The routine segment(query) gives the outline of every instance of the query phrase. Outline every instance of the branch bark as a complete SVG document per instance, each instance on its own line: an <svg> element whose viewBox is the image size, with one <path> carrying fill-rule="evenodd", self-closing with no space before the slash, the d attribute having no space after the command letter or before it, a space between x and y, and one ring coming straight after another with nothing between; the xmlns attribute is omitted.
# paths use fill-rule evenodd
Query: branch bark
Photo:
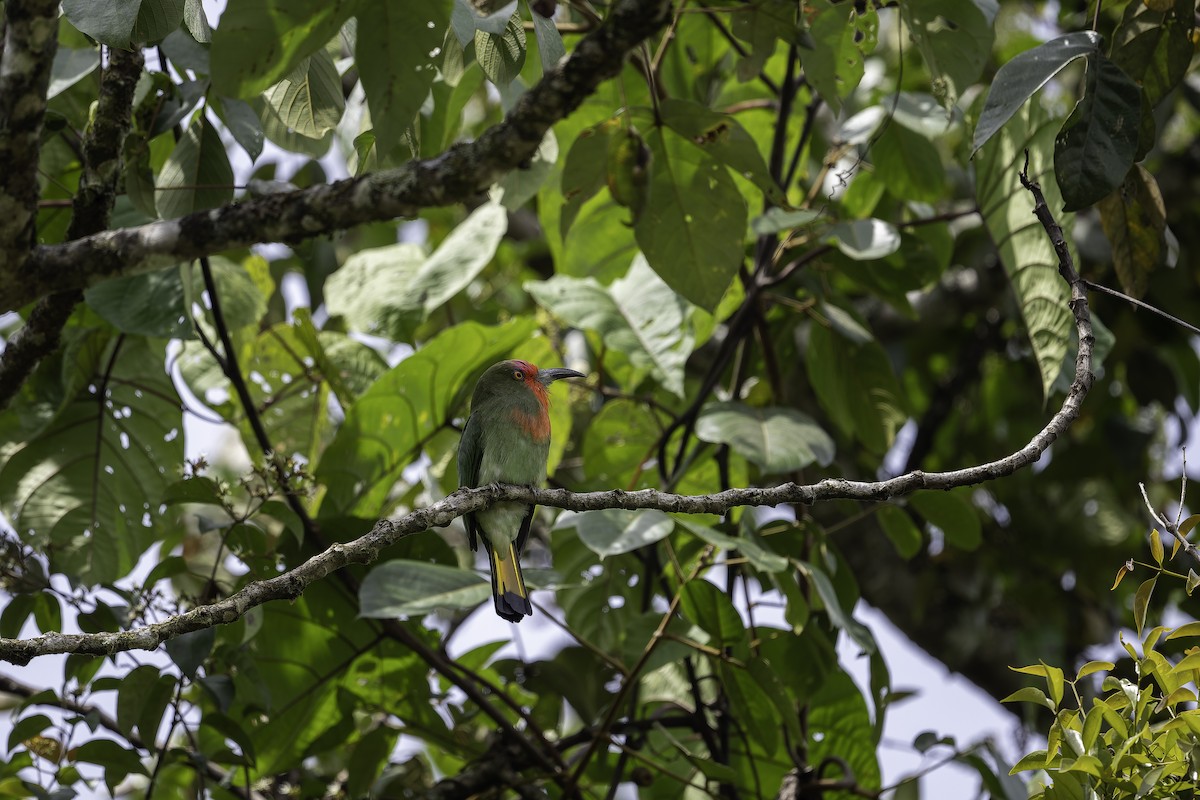
<svg viewBox="0 0 1200 800"><path fill-rule="evenodd" d="M77 193L72 203L73 214L67 235L69 240L101 232L108 226L121 164L121 146L130 128L134 90L142 71L143 56L140 50L124 51L112 49L108 66L102 76L94 122L85 135L83 145L83 167ZM48 295L36 305L23 326L16 332L0 355L0 411L7 406L41 359L58 348L62 329L82 296L79 288Z"/></svg>
<svg viewBox="0 0 1200 800"><path fill-rule="evenodd" d="M0 66L0 175L4 176L0 188L0 276L13 275L28 256L34 239L39 187L37 177L39 142L46 106L46 95L57 44L57 28L58 0L9 0L4 6L5 25Z"/></svg>
<svg viewBox="0 0 1200 800"><path fill-rule="evenodd" d="M571 113L604 81L618 74L629 51L664 25L671 4L665 0L623 0L615 5L602 26L581 40L569 58L524 95L505 120L471 143L459 144L435 158L411 162L399 168L296 191L252 199L176 219L96 234L79 240L35 249L22 269L9 280L0 280L0 310L12 309L53 291L84 288L108 277L134 274L238 247L267 242L291 243L369 222L416 215L420 209L462 203L481 192L505 174L528 163L551 126Z"/></svg>

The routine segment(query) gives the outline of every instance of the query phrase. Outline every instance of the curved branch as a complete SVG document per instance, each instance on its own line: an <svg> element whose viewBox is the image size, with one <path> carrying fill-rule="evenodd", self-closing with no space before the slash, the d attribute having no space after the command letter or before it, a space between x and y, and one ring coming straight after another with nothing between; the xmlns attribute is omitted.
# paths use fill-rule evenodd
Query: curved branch
<svg viewBox="0 0 1200 800"><path fill-rule="evenodd" d="M79 240L36 248L16 280L0 281L0 310L15 308L52 291L84 287L113 276L134 274L230 249L266 242L293 242L374 221L415 216L421 208L459 204L480 193L505 174L528 163L550 127L576 109L604 81L619 73L627 53L664 24L671 4L665 0L623 0L615 5L601 27L581 40L569 58L524 95L506 119L472 142L457 145L435 158L410 162L399 168L296 191L252 199L175 219L102 233Z"/></svg>
<svg viewBox="0 0 1200 800"><path fill-rule="evenodd" d="M154 650L164 641L189 632L233 622L253 608L274 600L295 599L311 584L350 564L367 564L377 560L382 550L408 535L446 525L458 517L502 501L515 501L577 511L611 509L658 509L666 512L722 514L736 506L807 505L837 499L880 502L920 490L947 490L1000 478L1033 464L1074 421L1093 382L1091 368L1094 339L1084 282L1076 272L1062 231L1052 217L1038 185L1021 174L1022 183L1035 197L1034 213L1045 228L1059 258L1059 272L1070 287L1070 302L1079 342L1074 379L1060 409L1028 443L1008 456L972 467L944 472L913 471L888 480L868 482L831 478L807 485L789 483L776 486L731 489L710 495L678 495L653 490L576 493L561 489L541 489L525 486L495 485L457 491L437 503L394 520L379 520L370 532L350 542L336 543L303 564L274 578L253 582L229 597L191 610L158 623L128 631L85 634L50 633L31 639L0 639L0 660L24 665L37 656L66 653L109 655L126 650Z"/></svg>

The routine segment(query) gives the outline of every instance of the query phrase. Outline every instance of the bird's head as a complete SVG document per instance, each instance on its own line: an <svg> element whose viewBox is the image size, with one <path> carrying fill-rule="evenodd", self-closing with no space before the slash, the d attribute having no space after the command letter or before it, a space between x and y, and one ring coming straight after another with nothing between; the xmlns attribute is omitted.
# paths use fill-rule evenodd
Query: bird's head
<svg viewBox="0 0 1200 800"><path fill-rule="evenodd" d="M534 396L544 407L548 401L546 390L550 383L565 378L580 378L585 377L581 372L563 368L539 369L534 365L524 360L505 360L497 363L487 369L480 378L476 386L473 398L474 406L485 400L510 400L516 402Z"/></svg>

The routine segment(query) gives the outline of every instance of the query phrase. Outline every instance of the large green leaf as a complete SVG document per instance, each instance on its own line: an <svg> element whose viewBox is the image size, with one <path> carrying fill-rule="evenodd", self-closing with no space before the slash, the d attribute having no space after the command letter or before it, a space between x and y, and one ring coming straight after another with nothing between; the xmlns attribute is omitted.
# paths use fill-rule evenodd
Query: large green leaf
<svg viewBox="0 0 1200 800"><path fill-rule="evenodd" d="M1141 85L1146 103L1152 109L1184 79L1195 50L1190 34L1193 25L1184 23L1173 17L1164 20L1161 12L1154 12L1146 5L1129 6L1138 13L1123 22L1114 35L1112 59L1127 75Z"/></svg>
<svg viewBox="0 0 1200 800"><path fill-rule="evenodd" d="M654 510L627 511L619 509L582 512L570 518L569 524L574 526L584 544L602 558L629 552L658 541L670 534L674 527L673 520L663 512Z"/></svg>
<svg viewBox="0 0 1200 800"><path fill-rule="evenodd" d="M737 537L727 535L711 527L699 523L692 519L684 517L679 519L680 524L705 542L727 551L736 551L743 555L752 566L767 573L777 573L789 568L789 563L787 559L771 550L753 531L753 527L743 522L741 535ZM752 516L747 514L742 520L751 520Z"/></svg>
<svg viewBox="0 0 1200 800"><path fill-rule="evenodd" d="M189 301L199 297L205 291L201 271L171 267L133 276L117 278L97 284L85 291L85 300L92 309L122 332L160 338L192 339L196 337L196 328L191 319L192 309L188 307ZM226 323L234 329L257 322L265 312L267 299L250 276L256 260L261 269L266 269L266 263L256 256L240 264L219 256L210 258L210 266L220 299Z"/></svg>
<svg viewBox="0 0 1200 800"><path fill-rule="evenodd" d="M226 204L232 200L234 177L227 153L218 133L203 112L199 112L175 146L159 174L155 192L155 203L160 216L165 219L180 217L192 212Z"/></svg>
<svg viewBox="0 0 1200 800"><path fill-rule="evenodd" d="M816 759L836 758L845 763L857 786L867 791L877 790L882 783L876 752L877 742L874 728L864 697L851 677L840 669L829 675L811 700L807 722L809 758Z"/></svg>
<svg viewBox="0 0 1200 800"><path fill-rule="evenodd" d="M754 182L774 204L786 205L786 198L782 190L771 176L756 142L739 122L732 116L715 111L696 103L667 98L660 106L663 124L689 140L697 147L738 174Z"/></svg>
<svg viewBox="0 0 1200 800"><path fill-rule="evenodd" d="M360 615L371 618L388 618L404 616L422 616L441 609L465 609L477 606L491 595L490 582L474 571L428 562L397 559L379 565L372 569L363 581L359 593Z"/></svg>
<svg viewBox="0 0 1200 800"><path fill-rule="evenodd" d="M873 144L870 154L876 166L876 177L884 183L891 194L904 201L936 202L944 194L945 170L938 150L926 136L899 123L889 125Z"/></svg>
<svg viewBox="0 0 1200 800"><path fill-rule="evenodd" d="M832 460L835 448L834 442L816 422L801 412L786 407L757 408L737 402L710 402L702 410L696 424L696 437L708 442L727 444L739 455L760 466L766 474L798 470L817 462L826 467Z"/></svg>
<svg viewBox="0 0 1200 800"><path fill-rule="evenodd" d="M524 288L538 303L571 325L598 332L610 348L627 356L635 367L649 371L670 391L682 396L684 367L694 345L691 323L692 307L650 269L645 258L639 255L634 261L625 277L605 288L592 278L572 278L559 275L545 281L527 283Z"/></svg>
<svg viewBox="0 0 1200 800"><path fill-rule="evenodd" d="M987 98L976 127L973 143L975 150L981 149L1007 123L1035 92L1041 88L1069 63L1075 59L1097 53L1102 37L1094 31L1084 31L1064 35L1018 55L1001 67L991 84Z"/></svg>
<svg viewBox="0 0 1200 800"><path fill-rule="evenodd" d="M367 100L379 148L384 153L390 152L400 141L401 135L413 122L430 89L440 60L437 56L449 23L452 0L409 0L402 3L369 3L359 12L355 53L357 66Z"/></svg>
<svg viewBox="0 0 1200 800"><path fill-rule="evenodd" d="M317 466L316 476L328 487L320 508L323 516L353 515L374 520L384 512L389 492L403 469L418 457L422 444L462 408L455 403L465 393L467 381L526 341L535 329L532 320L523 317L492 329L469 321L447 329L407 359L381 377L356 401Z"/></svg>
<svg viewBox="0 0 1200 800"><path fill-rule="evenodd" d="M127 574L151 542L164 534L158 506L152 503L174 479L183 462L182 405L164 368L164 347L136 337L118 336L95 330L71 348L65 370L73 373L72 383L80 388L45 430L12 453L0 472L0 507L16 529L30 532L40 547L54 547L54 568L91 583L110 582Z"/></svg>
<svg viewBox="0 0 1200 800"><path fill-rule="evenodd" d="M901 4L901 10L905 23L933 78L932 84L935 95L946 109L952 109L965 88L978 79L991 52L993 40L993 22L999 6L988 0L923 0L922 2Z"/></svg>
<svg viewBox="0 0 1200 800"><path fill-rule="evenodd" d="M677 292L703 308L714 310L744 259L742 240L747 226L747 204L727 170L717 159L671 129L655 128L645 137L653 155L649 201L634 225L635 237L651 267Z"/></svg>
<svg viewBox="0 0 1200 800"><path fill-rule="evenodd" d="M235 2L228 5L212 38L211 55L214 85L222 95L250 99L286 76L306 57L320 50L338 31L344 22L356 13L361 4L358 0L256 0L252 2Z"/></svg>
<svg viewBox="0 0 1200 800"><path fill-rule="evenodd" d="M1138 145L1142 93L1140 87L1114 63L1100 53L1089 56L1084 94L1064 124L1055 141L1054 158L1055 173L1063 196L1063 211L1076 211L1096 203L1121 185L1133 164Z"/></svg>
<svg viewBox="0 0 1200 800"><path fill-rule="evenodd" d="M815 0L808 4L809 32L813 41L813 48L799 51L807 79L835 113L840 113L843 101L856 89L864 74L864 51L872 47L874 42L866 40L854 4L835 3L830 0ZM875 18L875 10L870 6L864 16L869 25Z"/></svg>
<svg viewBox="0 0 1200 800"><path fill-rule="evenodd" d="M1140 164L1135 164L1126 177L1121 187L1115 190L1097 204L1102 227L1112 247L1113 264L1125 293L1137 298L1143 297L1147 288L1150 272L1161 263L1165 249L1166 209L1160 189L1154 176Z"/></svg>
<svg viewBox="0 0 1200 800"><path fill-rule="evenodd" d="M160 41L179 26L184 17L184 0L63 0L63 12L72 25L101 43L113 47L128 49L133 43L152 44Z"/></svg>
<svg viewBox="0 0 1200 800"><path fill-rule="evenodd" d="M502 32L496 33L480 29L476 31L474 37L476 58L487 77L498 87L505 88L519 75L524 64L526 49L526 35L519 16L514 14L508 21Z"/></svg>
<svg viewBox="0 0 1200 800"><path fill-rule="evenodd" d="M451 231L431 255L425 256L419 246L404 243L363 250L350 256L343 267L326 282L325 291L329 314L344 316L352 330L404 339L415 325L471 283L492 259L507 229L507 212L498 203L485 203Z"/></svg>
<svg viewBox="0 0 1200 800"><path fill-rule="evenodd" d="M838 428L847 434L853 434L872 452L882 454L891 445L896 433L908 418L906 399L884 351L876 341L852 341L822 325L814 324L811 329L806 361L809 378L822 406Z"/></svg>
<svg viewBox="0 0 1200 800"><path fill-rule="evenodd" d="M1040 183L1048 204L1064 232L1072 229L1073 215L1057 212L1061 207L1061 196L1050 165L1055 126L1045 113L1030 105L1017 114L976 156L977 201L1019 304L1042 380L1044 394L1048 395L1067 352L1072 330L1072 317L1067 305L1068 291L1058 272L1058 260L1047 235L1032 213L1034 200L1020 185L1019 173L1024 164L1024 151L1029 150L1029 176Z"/></svg>
<svg viewBox="0 0 1200 800"><path fill-rule="evenodd" d="M721 649L738 646L744 649L748 645L746 625L726 594L708 580L697 579L688 582L680 591L680 609L686 618L699 627L711 637L708 643L713 647Z"/></svg>
<svg viewBox="0 0 1200 800"><path fill-rule="evenodd" d="M606 403L591 420L583 440L583 469L588 478L603 487L630 490L643 487L644 483L641 479L647 463L653 456L653 446L662 429L653 412L643 403L630 400L618 399Z"/></svg>
<svg viewBox="0 0 1200 800"><path fill-rule="evenodd" d="M297 134L312 139L319 139L336 127L342 116L345 106L340 77L332 58L326 50L319 50L298 63L283 79L269 89L264 96L268 105L287 128Z"/></svg>

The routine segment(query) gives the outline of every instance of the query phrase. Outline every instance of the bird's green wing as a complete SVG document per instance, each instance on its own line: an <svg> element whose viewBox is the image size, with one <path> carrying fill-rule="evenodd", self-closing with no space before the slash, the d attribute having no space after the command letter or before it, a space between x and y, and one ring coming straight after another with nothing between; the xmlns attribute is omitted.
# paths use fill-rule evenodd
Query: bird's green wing
<svg viewBox="0 0 1200 800"><path fill-rule="evenodd" d="M472 414L469 418L460 439L457 466L460 487L474 487L478 485L478 481L483 452L481 423L477 415ZM479 528L474 512L464 515L464 522L468 535L470 547L474 551L478 548Z"/></svg>

